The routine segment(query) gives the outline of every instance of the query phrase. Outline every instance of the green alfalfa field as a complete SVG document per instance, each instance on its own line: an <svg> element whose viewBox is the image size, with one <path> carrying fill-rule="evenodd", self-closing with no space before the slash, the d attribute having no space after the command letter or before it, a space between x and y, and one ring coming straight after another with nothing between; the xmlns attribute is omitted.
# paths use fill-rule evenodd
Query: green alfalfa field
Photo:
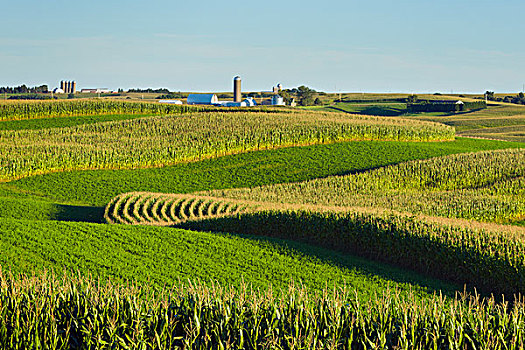
<svg viewBox="0 0 525 350"><path fill-rule="evenodd" d="M404 162L496 149L521 148L521 143L455 138L454 129L436 124L416 124L399 119L353 116L347 114L287 111L223 112L212 110L185 110L169 115L145 105L148 115L123 114L91 112L86 101L86 124L81 118L67 115L27 117L15 127L9 126L0 131L2 151L1 222L2 305L7 305L0 315L4 324L35 325L30 331L26 326L1 328L0 339L5 349L18 344L51 344L119 347L144 345L152 348L229 346L246 348L267 347L372 347L456 347L510 344L519 349L523 323L521 303L502 304L501 294L491 302L487 285L478 299L456 299L455 292L463 291L466 281L437 274L435 265L425 272L398 258L402 250L381 250L358 258L354 250L337 247L338 238L326 223L342 215L347 224L384 222L379 228L399 228L408 213L397 213L399 197L385 208L374 202L363 217L327 202L322 211L312 207L294 208L274 206L261 211L187 223L196 231L172 227L104 224L105 206L122 193L139 191L172 194L219 190L222 199L233 198L237 188L253 188L262 207L275 201L262 198L276 186L291 186L312 181L332 181L334 177L375 177L386 166L411 167ZM515 232L511 242L505 237L517 226L503 225L501 231L488 230L507 251L491 250L490 259L519 259L521 240ZM436 249L455 247L440 239L451 232L484 233L456 222L454 231L430 220ZM495 199L523 194L512 190L522 175L508 174L509 185L500 185ZM483 275L499 280L488 262L479 275L472 264L467 286L469 293L477 286L470 283ZM485 262L475 243L463 251L470 263ZM479 204L481 213L491 194L478 187L463 190L483 192ZM372 230L355 230L358 239L374 241ZM420 194L429 197L428 188L416 188L411 184L397 184ZM327 231L335 245L315 239L317 233ZM423 215L429 220L444 214L432 211L408 215ZM258 298L260 304L242 301L242 292ZM216 290L218 284L238 297L229 297ZM151 213L154 201L136 208ZM508 220L488 216L484 224ZM438 203L448 203L445 195L437 194ZM102 290L88 287L100 280ZM431 305L444 311L437 318ZM54 277L43 277L43 271L53 271ZM43 289L53 299L41 299ZM196 131L186 125L198 123ZM259 223L266 217L267 229ZM509 291L505 300L515 300ZM45 306L48 312L34 313ZM200 214L196 203L193 214ZM133 140L125 136L132 130ZM80 147L88 141L92 147ZM144 308L156 311L144 314ZM399 229L398 234L410 233Z"/></svg>

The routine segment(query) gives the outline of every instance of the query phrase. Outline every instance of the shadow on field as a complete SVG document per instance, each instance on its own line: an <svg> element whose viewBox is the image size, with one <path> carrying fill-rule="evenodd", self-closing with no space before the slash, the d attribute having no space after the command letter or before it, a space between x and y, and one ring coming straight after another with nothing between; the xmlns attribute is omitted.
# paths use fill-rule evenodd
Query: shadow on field
<svg viewBox="0 0 525 350"><path fill-rule="evenodd" d="M53 216L53 220L66 221L81 222L100 223L104 223L104 207L85 206L63 205L57 204L56 207L57 209Z"/></svg>
<svg viewBox="0 0 525 350"><path fill-rule="evenodd" d="M400 116L406 113L406 110L402 110L394 108L383 106L372 106L356 111L349 111L333 106L329 106L328 108L338 111L346 113L362 115L379 116Z"/></svg>
<svg viewBox="0 0 525 350"><path fill-rule="evenodd" d="M416 285L426 289L428 293L435 293L453 297L459 292L463 292L465 288L458 284L437 278L429 277L415 271L384 262L380 262L381 259L360 256L346 250L343 246L337 247L306 239L302 237L294 237L287 234L266 232L262 235L257 229L252 230L249 224L244 225L232 217L207 219L175 225L171 227L204 232L213 232L217 234L236 237L252 241L268 243L274 245L278 245L286 251L293 251L319 260L334 266L355 271L359 274L364 275L373 280L378 277L387 281ZM229 226L233 222L237 222L238 227ZM264 225L259 227L264 231ZM241 231L254 232L250 234Z"/></svg>

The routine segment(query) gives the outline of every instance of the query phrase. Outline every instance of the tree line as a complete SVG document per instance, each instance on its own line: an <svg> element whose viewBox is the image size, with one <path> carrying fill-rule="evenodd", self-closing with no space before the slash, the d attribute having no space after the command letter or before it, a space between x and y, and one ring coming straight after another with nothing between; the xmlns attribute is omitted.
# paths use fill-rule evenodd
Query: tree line
<svg viewBox="0 0 525 350"><path fill-rule="evenodd" d="M488 101L493 101L510 103L517 104L525 105L525 95L523 92L519 92L516 96L514 96L496 97L494 91L485 91L485 96Z"/></svg>
<svg viewBox="0 0 525 350"><path fill-rule="evenodd" d="M298 87L290 89L280 90L279 94L284 100L287 104L291 103L293 99L298 105L303 106L319 105L323 103L322 102L319 97L319 92L306 86L302 85Z"/></svg>
<svg viewBox="0 0 525 350"><path fill-rule="evenodd" d="M10 87L8 86L4 87L0 87L0 93L5 94L3 93L9 94L30 93L47 93L49 92L48 85L43 85L32 87L28 87L24 84L21 85L16 87Z"/></svg>

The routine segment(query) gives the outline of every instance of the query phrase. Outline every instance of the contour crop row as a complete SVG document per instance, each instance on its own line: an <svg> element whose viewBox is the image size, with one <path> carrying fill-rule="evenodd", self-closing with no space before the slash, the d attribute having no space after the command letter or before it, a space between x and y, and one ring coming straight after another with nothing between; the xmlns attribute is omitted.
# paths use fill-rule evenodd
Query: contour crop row
<svg viewBox="0 0 525 350"><path fill-rule="evenodd" d="M391 118L387 119L314 112L291 113L234 112L225 111L193 113L90 124L71 127L36 130L10 130L0 131L0 181L7 181L23 177L65 170L108 169L124 169L159 166L255 150L310 144L331 143L348 140L389 140L428 141L453 140L454 129L446 126L427 122L415 122Z"/></svg>
<svg viewBox="0 0 525 350"><path fill-rule="evenodd" d="M223 200L215 198L184 195L156 194L143 192L125 193L116 197L106 206L105 213L105 218L108 223L118 224L149 225L167 226L181 224L187 221L192 221L204 219L236 215L249 210L248 205L234 200Z"/></svg>
<svg viewBox="0 0 525 350"><path fill-rule="evenodd" d="M435 218L414 217L391 213L376 214L335 208L287 209L285 205L282 209L262 209L227 217L213 218L184 222L181 227L193 230L212 231L268 236L299 241L361 256L370 259L392 264L441 279L453 282L490 293L512 295L518 293L525 294L525 252L524 229L516 228L499 231L489 227L481 228L470 227L461 222L442 222Z"/></svg>
<svg viewBox="0 0 525 350"><path fill-rule="evenodd" d="M210 191L209 195L244 200L279 203L320 205L344 207L349 206L372 207L429 215L462 218L502 223L523 221L525 217L525 149L511 149L507 150L485 151L475 153L461 154L407 162L360 173L342 176L333 176L299 183L271 185L253 188Z"/></svg>

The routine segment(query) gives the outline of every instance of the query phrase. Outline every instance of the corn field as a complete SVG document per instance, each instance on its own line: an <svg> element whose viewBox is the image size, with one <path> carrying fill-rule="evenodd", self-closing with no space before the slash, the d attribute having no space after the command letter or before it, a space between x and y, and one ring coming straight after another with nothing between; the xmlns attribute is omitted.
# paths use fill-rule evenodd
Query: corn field
<svg viewBox="0 0 525 350"><path fill-rule="evenodd" d="M416 217L398 215L391 213L377 214L354 211L291 209L282 208L241 213L236 215L185 221L177 226L193 230L212 231L267 236L299 241L347 253L409 269L430 276L480 290L500 296L525 292L525 244L523 237L525 230L518 228L501 232L485 228L474 228L458 223L442 222Z"/></svg>
<svg viewBox="0 0 525 350"><path fill-rule="evenodd" d="M438 278L499 295L504 294L525 293L525 242L523 238L525 230L515 227L490 226L472 227L460 221L443 221L436 218L407 216L386 211L369 212L362 210L338 207L301 207L283 204L279 205L202 196L162 194L140 192L123 194L114 198L105 209L105 217L108 223L143 225L175 226L192 230L213 231L275 237L299 241L332 249L395 265Z"/></svg>
<svg viewBox="0 0 525 350"><path fill-rule="evenodd" d="M136 192L134 193L125 193L116 197L106 206L104 217L109 224L117 224L146 225L168 226L177 225L189 221L230 216L257 209L257 204L249 204L241 201L229 200L223 200L215 198L189 195L165 194L160 194L144 192Z"/></svg>
<svg viewBox="0 0 525 350"><path fill-rule="evenodd" d="M208 193L213 196L264 202L319 205L343 207L352 206L382 208L418 214L471 219L491 222L508 223L525 220L525 149L514 149L455 155L403 163L356 174L330 177L292 184L279 184L249 189L237 189L214 191Z"/></svg>
<svg viewBox="0 0 525 350"><path fill-rule="evenodd" d="M192 111L202 110L205 108L183 105L170 105L154 103L114 101L96 100L87 100L57 101L32 101L0 103L0 121L42 118L84 115L111 114L180 114Z"/></svg>
<svg viewBox="0 0 525 350"><path fill-rule="evenodd" d="M15 277L1 273L0 278L0 349L68 349L72 348L93 349L376 349L522 349L525 345L525 310L520 299L509 303L467 294L459 294L453 299L437 296L421 299L410 293L403 294L394 290L373 296L366 304L358 300L350 287L342 287L325 291L319 294L310 294L306 289L292 285L276 297L272 290L253 291L248 285L240 289L195 283L178 284L159 292L152 291L147 286L104 284L88 278L64 275L61 279L49 274Z"/></svg>
<svg viewBox="0 0 525 350"><path fill-rule="evenodd" d="M0 131L0 181L7 181L23 177L58 171L92 169L124 169L161 166L242 152L279 147L363 139L384 140L410 140L414 141L433 140L451 140L455 137L453 128L433 123L408 121L370 117L351 117L334 113L315 113L205 112L184 114L173 116L161 116L83 125L71 127L34 130L12 130Z"/></svg>

